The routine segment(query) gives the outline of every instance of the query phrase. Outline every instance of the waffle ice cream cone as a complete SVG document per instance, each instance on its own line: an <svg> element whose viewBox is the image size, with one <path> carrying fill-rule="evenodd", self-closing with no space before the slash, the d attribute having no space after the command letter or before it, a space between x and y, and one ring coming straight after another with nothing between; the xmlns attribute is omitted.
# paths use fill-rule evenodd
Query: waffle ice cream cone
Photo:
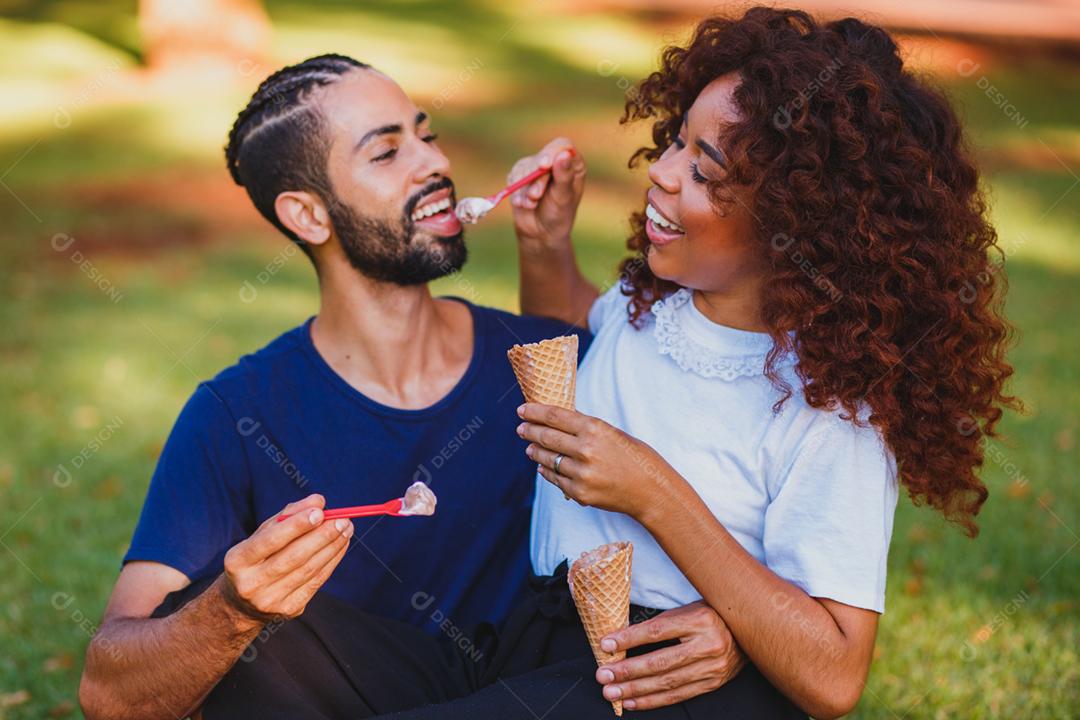
<svg viewBox="0 0 1080 720"><path fill-rule="evenodd" d="M631 571L633 546L630 542L625 541L603 545L582 555L569 567L568 584L598 666L625 659L626 652L607 653L601 649L600 642L603 637L628 625ZM612 703L616 715L622 717L622 702L618 700Z"/></svg>
<svg viewBox="0 0 1080 720"><path fill-rule="evenodd" d="M574 410L578 348L578 335L569 335L523 345L514 345L507 354L526 401L554 405L567 409Z"/></svg>

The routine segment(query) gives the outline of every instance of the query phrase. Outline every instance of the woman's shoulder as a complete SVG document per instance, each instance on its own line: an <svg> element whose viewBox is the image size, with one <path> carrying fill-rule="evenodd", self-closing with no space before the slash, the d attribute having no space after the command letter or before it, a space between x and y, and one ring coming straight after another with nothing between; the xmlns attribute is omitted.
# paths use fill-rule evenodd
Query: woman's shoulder
<svg viewBox="0 0 1080 720"><path fill-rule="evenodd" d="M629 323L629 298L624 293L621 281L617 281L601 292L590 308L588 315L588 328L595 336L603 328L616 323Z"/></svg>
<svg viewBox="0 0 1080 720"><path fill-rule="evenodd" d="M797 373L795 362L779 369L780 380L791 388L790 395L779 404L775 414L782 424L781 432L798 438L800 446L806 446L829 439L848 438L882 443L881 431L871 422L872 409L865 403L859 403L853 413L836 402L820 407L813 406L807 400L803 384ZM781 400L785 395L780 388L775 388L775 400Z"/></svg>
<svg viewBox="0 0 1080 720"><path fill-rule="evenodd" d="M829 474L861 472L887 480L895 477L895 461L880 428L871 422L871 409L863 403L853 413L839 406L813 407L807 402L800 385L780 407L771 440L776 447L775 455L781 460L775 480L787 479L793 472Z"/></svg>

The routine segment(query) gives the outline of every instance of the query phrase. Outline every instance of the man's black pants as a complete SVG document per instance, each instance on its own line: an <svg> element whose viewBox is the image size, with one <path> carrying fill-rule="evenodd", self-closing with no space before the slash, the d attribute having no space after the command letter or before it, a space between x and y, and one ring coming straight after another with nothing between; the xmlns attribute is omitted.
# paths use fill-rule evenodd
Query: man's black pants
<svg viewBox="0 0 1080 720"><path fill-rule="evenodd" d="M614 718L614 713L594 678L596 665L567 587L565 562L554 576L529 579L530 593L499 629L485 622L468 637L457 634L436 639L413 626L364 613L350 604L321 592L315 596L301 616L288 622L270 623L206 699L203 710L205 720L224 718L280 718L288 720L356 720L378 716L403 720L495 718L509 720ZM720 689L674 706L629 715L656 720L695 720L709 718L806 718L750 664ZM153 615L162 616L174 611L205 588L209 580L169 595ZM632 623L651 617L657 612L631 607ZM632 655L656 649L659 645L637 649Z"/></svg>

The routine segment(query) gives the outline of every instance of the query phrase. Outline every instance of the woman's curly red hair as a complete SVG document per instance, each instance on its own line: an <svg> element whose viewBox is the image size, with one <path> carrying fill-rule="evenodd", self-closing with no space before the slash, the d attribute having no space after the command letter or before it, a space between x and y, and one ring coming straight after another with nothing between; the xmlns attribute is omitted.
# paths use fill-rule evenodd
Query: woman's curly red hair
<svg viewBox="0 0 1080 720"><path fill-rule="evenodd" d="M724 177L710 187L719 208L730 200L732 188L748 199L760 248L772 267L764 289L762 313L776 346L767 359L766 373L790 398L791 390L778 376L778 359L794 351L806 401L814 408L840 408L846 417L857 418L864 407L896 457L901 481L916 504L926 502L975 536L975 517L989 494L976 472L983 462L984 437L993 436L1004 407L1019 407L1003 388L1013 370L1004 357L1011 331L1001 314L1005 286L996 232L987 219L987 204L959 122L946 97L904 69L895 43L885 31L852 18L821 24L802 11L755 7L739 19L711 18L700 23L687 47L672 46L663 51L661 68L642 81L628 99L622 122L652 118L652 146L640 148L629 161L656 160L677 136L685 113L710 81L734 71L741 77L734 94L740 121L724 128L719 142L730 162ZM636 253L620 265L633 323L638 325L654 301L678 287L653 275L643 255L648 246L642 215L637 214L628 247Z"/></svg>

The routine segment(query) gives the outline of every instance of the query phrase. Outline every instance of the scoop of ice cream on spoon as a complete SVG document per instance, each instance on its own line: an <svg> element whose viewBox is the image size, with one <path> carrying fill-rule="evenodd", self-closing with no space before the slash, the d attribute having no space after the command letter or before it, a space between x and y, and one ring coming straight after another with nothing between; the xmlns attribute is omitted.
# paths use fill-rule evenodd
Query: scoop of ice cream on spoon
<svg viewBox="0 0 1080 720"><path fill-rule="evenodd" d="M437 500L435 495L425 483L417 481L408 488L402 500L402 504L399 515L425 515L429 516L434 514Z"/></svg>
<svg viewBox="0 0 1080 720"><path fill-rule="evenodd" d="M469 224L475 224L484 217L509 195L526 186L546 174L551 172L551 166L538 168L495 194L487 197L466 197L459 201L455 209L455 213L462 222ZM567 149L570 154L574 154L574 149Z"/></svg>
<svg viewBox="0 0 1080 720"><path fill-rule="evenodd" d="M495 203L487 198L481 197L468 197L462 199L455 208L455 213L462 222L469 224L475 224L495 207Z"/></svg>

